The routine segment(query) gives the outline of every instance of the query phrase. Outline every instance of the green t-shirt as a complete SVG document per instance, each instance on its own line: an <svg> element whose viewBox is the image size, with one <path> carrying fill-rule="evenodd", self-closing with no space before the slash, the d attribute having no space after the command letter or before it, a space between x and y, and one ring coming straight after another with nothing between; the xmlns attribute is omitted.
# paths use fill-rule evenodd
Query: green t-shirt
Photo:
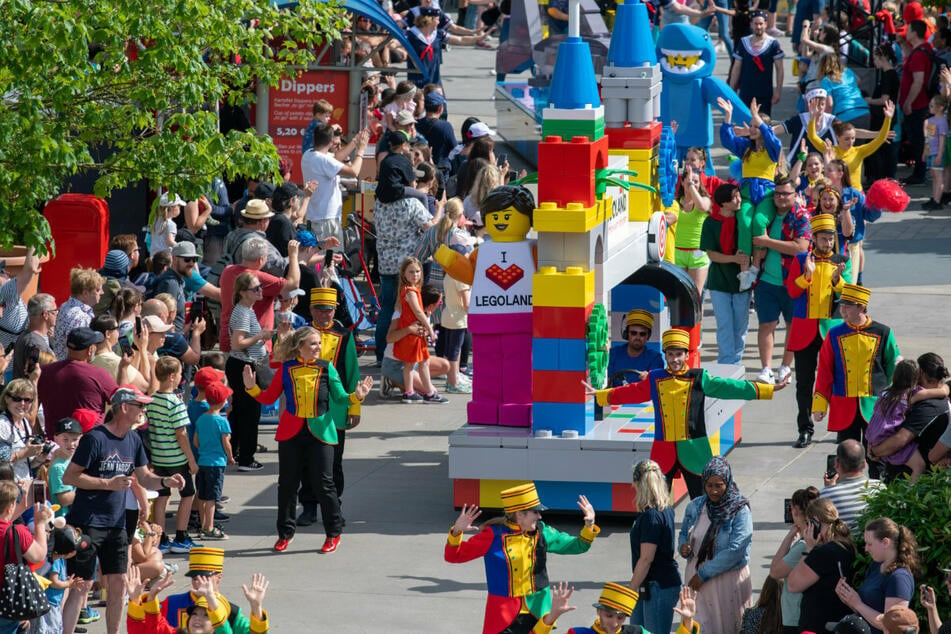
<svg viewBox="0 0 951 634"><path fill-rule="evenodd" d="M187 412L187 408L178 396L173 393L166 393L156 392L153 396L153 401L146 406L146 412L149 422L149 434L151 453L151 465L158 467L177 467L187 464L187 458L178 443L175 434L176 429L187 427L190 422Z"/></svg>
<svg viewBox="0 0 951 634"><path fill-rule="evenodd" d="M782 257L781 253L773 249L767 249L763 270L760 280L776 286L783 286L782 265ZM783 216L777 215L768 228L768 236L773 239L778 240L782 240Z"/></svg>
<svg viewBox="0 0 951 634"><path fill-rule="evenodd" d="M63 475L70 461L69 459L58 458L53 460L49 468L48 475L48 479L51 501L55 504L59 504L61 508L54 513L56 517L65 516L69 510L69 506L62 503L58 498L58 494L72 492L76 490L74 486L66 485L63 482Z"/></svg>
<svg viewBox="0 0 951 634"><path fill-rule="evenodd" d="M739 265L735 263L718 263L711 260L706 286L710 290L735 294L739 293L739 281L737 277L740 271ZM710 216L704 220L701 236L700 245L700 250L720 252L720 234L722 222Z"/></svg>

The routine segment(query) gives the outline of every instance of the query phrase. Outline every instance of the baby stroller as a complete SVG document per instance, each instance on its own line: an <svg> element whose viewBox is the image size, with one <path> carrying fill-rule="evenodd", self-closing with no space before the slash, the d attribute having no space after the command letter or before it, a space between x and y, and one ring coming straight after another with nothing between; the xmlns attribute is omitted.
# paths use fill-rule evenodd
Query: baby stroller
<svg viewBox="0 0 951 634"><path fill-rule="evenodd" d="M379 300L372 281L369 276L367 264L364 255L364 235L369 234L368 227L361 227L364 221L360 218L354 219L357 214L350 214L348 225L343 231L343 258L339 263L333 261L332 254L328 253L321 271L324 282L337 288L339 298L335 318L353 332L358 355L375 349L375 326L379 308ZM365 277L370 296L368 301L364 299L356 279L362 273L366 273Z"/></svg>

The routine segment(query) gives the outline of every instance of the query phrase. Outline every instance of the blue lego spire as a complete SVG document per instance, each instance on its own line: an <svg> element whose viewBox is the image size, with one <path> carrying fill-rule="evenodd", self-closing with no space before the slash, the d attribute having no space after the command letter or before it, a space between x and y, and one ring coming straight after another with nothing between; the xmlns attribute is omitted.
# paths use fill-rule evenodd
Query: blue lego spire
<svg viewBox="0 0 951 634"><path fill-rule="evenodd" d="M650 23L647 8L640 0L626 0L622 3L617 5L616 13L607 61L608 65L629 68L658 64L650 28Z"/></svg>
<svg viewBox="0 0 951 634"><path fill-rule="evenodd" d="M559 47L550 90L550 107L561 109L583 109L589 106L595 108L601 105L589 45L579 37L568 37Z"/></svg>

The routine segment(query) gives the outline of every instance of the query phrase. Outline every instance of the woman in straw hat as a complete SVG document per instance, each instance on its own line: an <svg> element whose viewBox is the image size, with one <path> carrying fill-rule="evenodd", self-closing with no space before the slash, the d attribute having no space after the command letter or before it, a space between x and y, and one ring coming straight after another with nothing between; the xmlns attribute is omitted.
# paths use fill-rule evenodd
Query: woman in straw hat
<svg viewBox="0 0 951 634"><path fill-rule="evenodd" d="M587 552L600 529L595 523L595 510L584 495L579 496L578 505L583 512L584 526L578 538L557 530L541 522L541 514L546 508L541 504L534 484L528 483L501 491L505 517L487 521L478 534L465 541L462 533L473 528L472 524L482 512L476 505L464 505L462 511L450 530L444 555L448 563L464 563L481 557L485 561L488 591L483 634L505 634L528 633L551 608L551 593L546 565L547 554L581 554Z"/></svg>

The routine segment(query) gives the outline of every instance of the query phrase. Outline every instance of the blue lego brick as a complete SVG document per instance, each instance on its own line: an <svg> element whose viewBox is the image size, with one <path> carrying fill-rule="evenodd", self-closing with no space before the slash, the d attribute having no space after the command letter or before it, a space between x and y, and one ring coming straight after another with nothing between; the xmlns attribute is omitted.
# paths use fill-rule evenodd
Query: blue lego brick
<svg viewBox="0 0 951 634"><path fill-rule="evenodd" d="M564 430L575 430L581 435L585 435L591 432L595 425L594 416L594 400L589 400L584 403L566 403L534 402L532 414L533 418L532 426L533 431L544 429L551 430L553 435L560 436Z"/></svg>
<svg viewBox="0 0 951 634"><path fill-rule="evenodd" d="M532 343L533 363L533 370L554 371L586 371L585 340L579 339L534 338Z"/></svg>
<svg viewBox="0 0 951 634"><path fill-rule="evenodd" d="M736 444L736 416L734 413L720 428L720 454L724 455L733 449Z"/></svg>
<svg viewBox="0 0 951 634"><path fill-rule="evenodd" d="M656 314L664 310L666 303L663 294L653 287L642 285L622 285L615 286L611 291L611 311L629 311L633 309L644 309Z"/></svg>
<svg viewBox="0 0 951 634"><path fill-rule="evenodd" d="M559 510L572 511L578 508L577 504L579 495L585 495L597 511L608 511L612 510L613 499L611 483L569 482L535 481L536 488L541 502L551 510Z"/></svg>

